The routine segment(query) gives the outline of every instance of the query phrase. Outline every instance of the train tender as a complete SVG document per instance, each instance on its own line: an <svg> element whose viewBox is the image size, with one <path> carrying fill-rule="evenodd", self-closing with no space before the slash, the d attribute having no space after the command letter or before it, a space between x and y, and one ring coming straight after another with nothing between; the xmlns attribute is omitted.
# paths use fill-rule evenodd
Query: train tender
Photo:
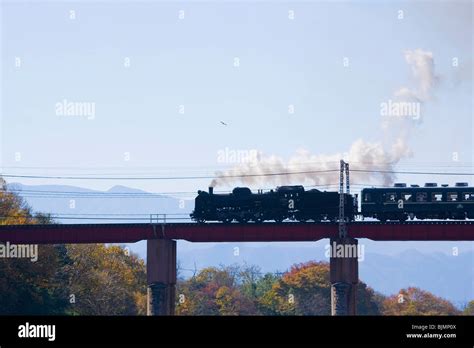
<svg viewBox="0 0 474 348"><path fill-rule="evenodd" d="M388 188L364 188L361 192L361 215L364 217L372 217L384 222L388 220L396 220L403 221L416 218L421 220L426 219L450 219L463 220L467 218L474 219L474 187L469 187L467 183L456 183L455 186L441 185L440 187L435 183L428 183L421 187L412 184L409 188L405 183L400 183Z"/></svg>
<svg viewBox="0 0 474 348"><path fill-rule="evenodd" d="M212 221L220 221L226 223L237 221L241 223L252 221L258 223L265 221L281 222L287 219L297 221L321 221L326 220L337 221L339 212L339 193L322 191L315 189L305 190L303 186L281 186L267 192L260 191L253 193L248 187L237 187L227 194L217 194L213 192L213 188L209 187L209 192L203 191L198 191L198 195L195 200L195 208L191 215L192 219L199 222ZM344 194L345 204L344 209L347 220L352 221L357 213L357 197L349 194Z"/></svg>

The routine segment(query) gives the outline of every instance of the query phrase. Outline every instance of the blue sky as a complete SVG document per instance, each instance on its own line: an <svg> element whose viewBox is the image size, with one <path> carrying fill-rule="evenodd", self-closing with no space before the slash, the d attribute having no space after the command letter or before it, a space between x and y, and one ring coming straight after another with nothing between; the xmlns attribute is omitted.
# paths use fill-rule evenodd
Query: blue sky
<svg viewBox="0 0 474 348"><path fill-rule="evenodd" d="M385 141L381 129L380 103L392 98L394 91L403 86L412 87L417 84L404 57L404 51L419 49L432 52L439 83L433 91L433 98L423 105L423 122L414 126L408 141L414 157L401 161L397 168L426 170L451 167L455 171L473 171L472 54L472 1L355 2L188 2L92 2L84 3L53 1L43 3L3 1L1 23L2 37L1 146L3 173L53 175L110 174L153 174L157 176L211 174L227 165L217 162L217 152L223 149L244 150L255 149L287 160L301 147L313 154L345 153L356 139L372 142ZM69 184L105 190L118 183L155 192L176 191L194 191L208 186L209 180L168 181L16 180L28 184ZM57 116L54 105L63 100L95 103L95 118ZM417 182L433 181L431 177L401 177L399 181ZM452 57L459 57L459 67L452 67ZM452 160L452 152L459 152L459 164ZM462 181L463 178L442 178L444 182ZM294 114L287 113L289 104L294 105ZM343 57L349 58L349 66L343 67ZM130 58L130 67L123 66L126 58ZM70 18L70 10L75 11L75 20ZM294 19L289 19L289 11L294 11ZM22 66L14 66L18 56ZM22 161L14 161L19 151ZM184 105L184 114L179 113L180 105ZM130 160L124 161L126 152L130 154ZM179 19L180 11L184 11L184 19ZM241 65L233 66L237 57ZM398 19L401 9L404 19Z"/></svg>
<svg viewBox="0 0 474 348"><path fill-rule="evenodd" d="M85 175L108 176L112 174L162 176L213 175L216 169L224 169L236 163L218 163L218 152L226 148L238 151L256 149L287 161L302 147L313 155L331 155L347 152L357 139L390 147L390 140L381 128L380 103L390 100L401 87L416 89L417 81L405 57L406 51L420 50L432 53L437 83L422 106L423 121L409 123L410 131L406 141L413 154L412 158L402 158L395 170L474 172L472 68L473 44L473 6L471 1L291 1L178 1L89 1L73 2L59 1L37 2L0 0L1 59L0 94L0 164L2 173L42 175ZM8 179L26 184L66 184L104 190L116 185L124 185L154 192L196 191L207 187L210 180L170 180L164 181ZM69 101L95 103L95 118L57 115L55 105L65 99ZM451 245L472 247L471 243L384 243L384 249L417 248L451 253ZM468 181L474 185L474 177L400 176L396 180L414 183ZM180 242L180 250L210 246ZM373 251L377 243L366 241L368 253ZM144 250L143 242L132 245L133 250ZM452 67L453 57L458 57L459 67ZM294 106L294 114L288 114L289 104ZM458 152L459 161L453 161L453 152ZM126 58L130 58L130 67L124 66ZM343 66L344 57L348 57L349 65ZM179 19L180 11L184 11L184 19ZM14 160L19 152L22 160ZM238 57L240 66L233 66Z"/></svg>

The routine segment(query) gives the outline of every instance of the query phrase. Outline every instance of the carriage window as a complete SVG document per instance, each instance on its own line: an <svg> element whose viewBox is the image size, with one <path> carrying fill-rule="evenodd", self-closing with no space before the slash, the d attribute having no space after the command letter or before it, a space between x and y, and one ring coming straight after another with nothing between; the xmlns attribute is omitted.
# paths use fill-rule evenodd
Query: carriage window
<svg viewBox="0 0 474 348"><path fill-rule="evenodd" d="M405 201L411 201L412 195L413 194L406 193L402 193L402 199Z"/></svg>
<svg viewBox="0 0 474 348"><path fill-rule="evenodd" d="M371 200L371 195L370 193L366 193L364 196L364 202L370 202Z"/></svg>
<svg viewBox="0 0 474 348"><path fill-rule="evenodd" d="M448 201L453 202L453 201L457 201L458 197L458 194L454 192L451 192L447 194L447 197Z"/></svg>
<svg viewBox="0 0 474 348"><path fill-rule="evenodd" d="M427 200L427 193L425 192L418 192L416 195L416 201L419 202L426 202Z"/></svg>
<svg viewBox="0 0 474 348"><path fill-rule="evenodd" d="M432 199L431 197L432 202L441 202L442 200L442 193L432 193Z"/></svg>
<svg viewBox="0 0 474 348"><path fill-rule="evenodd" d="M463 193L463 200L468 201L474 201L474 193Z"/></svg>
<svg viewBox="0 0 474 348"><path fill-rule="evenodd" d="M386 196L386 202L396 202L396 197L397 199L396 193L388 193Z"/></svg>

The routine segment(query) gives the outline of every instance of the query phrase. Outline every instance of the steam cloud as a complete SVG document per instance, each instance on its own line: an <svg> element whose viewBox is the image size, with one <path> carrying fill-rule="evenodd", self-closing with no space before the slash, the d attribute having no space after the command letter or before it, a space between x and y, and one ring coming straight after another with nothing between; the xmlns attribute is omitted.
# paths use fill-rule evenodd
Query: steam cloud
<svg viewBox="0 0 474 348"><path fill-rule="evenodd" d="M421 107L427 102L433 99L433 91L439 83L440 79L435 73L435 66L432 52L421 50L423 49L416 49L414 50L405 50L404 57L406 62L411 68L412 76L415 84L414 88L403 86L397 89L393 94L396 101L400 103L418 103ZM385 117L382 121L381 128L384 133L384 139L394 141L401 138L405 142L407 142L411 132L414 130L416 124L419 124L423 118L423 112L418 118L402 117Z"/></svg>
<svg viewBox="0 0 474 348"><path fill-rule="evenodd" d="M299 150L287 163L282 159L276 156L262 157L258 162L242 164L224 172L216 172L216 178L210 183L213 187L232 184L236 182L240 182L250 186L257 185L261 187L266 184L282 185L287 184L331 185L338 184L339 177L337 172L318 173L318 171L339 170L339 160L343 158L350 163L351 175L351 180L360 183L382 183L387 185L394 181L394 174L384 172L392 170L394 165L402 158L410 155L410 150L401 139L393 144L390 150L386 151L380 143L369 143L359 139L353 143L348 153L344 154L340 153L331 155L313 155L305 150ZM383 172L359 172L353 170L362 170L368 168L378 170ZM292 174L265 176L261 175L270 173L290 173Z"/></svg>
<svg viewBox="0 0 474 348"><path fill-rule="evenodd" d="M417 82L417 86L416 89L411 89L407 87L403 87L395 92L395 96L402 100L411 101L426 102L432 98L431 92L440 79L435 75L434 62L432 52L424 51L420 49L417 49L413 51L409 50L405 51L405 60L411 67L413 76Z"/></svg>
<svg viewBox="0 0 474 348"><path fill-rule="evenodd" d="M239 182L249 186L280 185L290 184L331 185L338 184L339 177L338 172L318 173L318 171L339 170L339 160L343 158L350 163L350 176L351 182L361 184L375 184L392 185L397 176L391 172L402 158L410 157L412 154L407 141L412 128L417 123L410 119L397 117L388 117L382 122L381 127L384 132L384 140L389 142L388 146L378 142L372 143L359 139L354 142L347 153L339 153L331 155L312 155L306 149L298 150L296 154L286 162L282 158L275 156L264 156L260 154L258 161L251 163L244 163L225 171L219 171L215 173L216 177L209 185L214 187L234 184ZM424 103L432 98L432 91L438 82L438 78L435 74L433 53L420 49L404 51L405 62L410 65L416 88L401 87L393 94L397 101ZM257 176L269 173L293 173L283 175ZM376 170L372 172L360 172L356 170Z"/></svg>

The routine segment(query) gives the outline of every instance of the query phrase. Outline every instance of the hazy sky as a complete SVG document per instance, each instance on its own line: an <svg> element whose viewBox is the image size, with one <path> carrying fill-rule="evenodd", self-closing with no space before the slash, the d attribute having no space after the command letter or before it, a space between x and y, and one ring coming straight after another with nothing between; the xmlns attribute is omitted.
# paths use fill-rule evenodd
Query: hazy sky
<svg viewBox="0 0 474 348"><path fill-rule="evenodd" d="M346 153L358 138L391 147L381 127L380 103L394 98L394 92L403 87L414 89L418 83L405 52L419 50L432 53L436 85L431 86L430 97L422 102L422 122L411 122L407 142L413 154L412 158L401 160L398 169L473 171L473 108L472 104L473 6L470 1L296 2L269 1L197 2L146 1L138 2L29 2L3 1L1 7L1 59L2 67L1 116L3 173L54 175L112 174L162 176L212 175L216 169L237 165L218 161L218 152L227 149L231 151L259 150L266 156L274 155L286 162L301 148L314 155ZM207 187L210 179L158 181L90 180L85 181L8 179L29 184L69 184L104 190L118 184L154 191L193 191ZM94 103L94 116L72 116L57 114L57 104L64 101ZM426 181L474 181L470 178L402 177L398 180L419 183ZM453 152L458 152L458 162L453 161ZM452 66L455 57L459 66Z"/></svg>

